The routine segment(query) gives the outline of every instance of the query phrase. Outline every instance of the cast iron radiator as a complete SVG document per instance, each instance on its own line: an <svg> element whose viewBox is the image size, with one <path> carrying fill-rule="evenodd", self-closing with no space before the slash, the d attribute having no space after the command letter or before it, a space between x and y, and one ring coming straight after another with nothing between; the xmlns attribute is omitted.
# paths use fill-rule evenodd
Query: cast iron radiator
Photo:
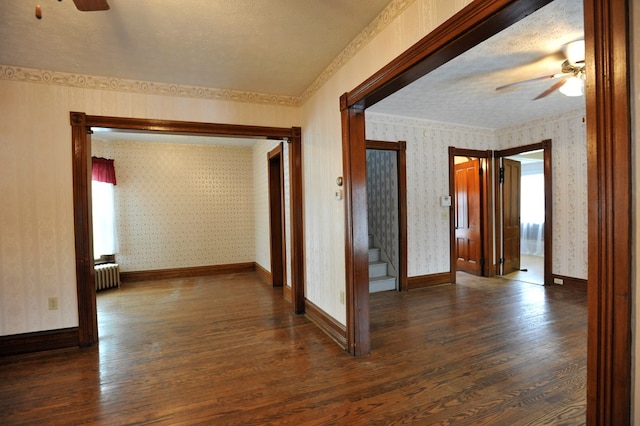
<svg viewBox="0 0 640 426"><path fill-rule="evenodd" d="M111 263L107 264L100 264L94 266L95 272L95 280L96 290L100 290L117 287L120 287L120 280L119 265L116 263Z"/></svg>

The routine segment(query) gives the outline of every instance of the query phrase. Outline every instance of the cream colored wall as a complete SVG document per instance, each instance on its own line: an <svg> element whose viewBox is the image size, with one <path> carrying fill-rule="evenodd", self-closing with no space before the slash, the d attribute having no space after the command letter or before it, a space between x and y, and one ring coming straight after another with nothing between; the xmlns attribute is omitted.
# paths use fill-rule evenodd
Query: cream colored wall
<svg viewBox="0 0 640 426"><path fill-rule="evenodd" d="M100 141L92 138L92 155L115 159L117 182L114 193L115 216L119 247L117 257L122 272L220 265L254 262L256 234L254 227L254 179L251 147L230 147L226 146L122 141Z"/></svg>
<svg viewBox="0 0 640 426"><path fill-rule="evenodd" d="M367 113L366 118L366 137L375 140L395 141L402 140L407 142L406 154L407 182L407 258L408 276L413 277L450 271L450 235L449 208L440 207L440 196L449 194L449 173L448 146L486 151L495 145L495 131L491 130L381 114Z"/></svg>
<svg viewBox="0 0 640 426"><path fill-rule="evenodd" d="M588 224L587 155L585 109L548 117L505 129L501 129L497 132L498 148L503 149L536 143L546 139L552 139L553 220L552 273L586 280L588 273L588 244L587 240Z"/></svg>
<svg viewBox="0 0 640 426"><path fill-rule="evenodd" d="M53 83L34 83L8 75L5 69L4 78L0 80L0 158L4 166L0 170L0 191L3 206L0 210L0 335L7 335L78 326L76 295L71 162L72 156L69 111L81 111L91 115L99 115L286 127L300 126L297 107L240 102L93 89ZM53 311L48 310L48 297L58 297L60 309Z"/></svg>
<svg viewBox="0 0 640 426"><path fill-rule="evenodd" d="M496 130L471 127L371 113L367 114L367 139L392 141L403 140L407 142L407 185L408 273L410 277L449 271L449 213L439 205L440 196L449 193L448 146L479 150L502 149L536 143L548 138L552 139L553 172L553 209L554 213L553 242L553 273L581 279L587 279L587 212L586 131L583 119L585 111L581 110L548 117L508 128Z"/></svg>

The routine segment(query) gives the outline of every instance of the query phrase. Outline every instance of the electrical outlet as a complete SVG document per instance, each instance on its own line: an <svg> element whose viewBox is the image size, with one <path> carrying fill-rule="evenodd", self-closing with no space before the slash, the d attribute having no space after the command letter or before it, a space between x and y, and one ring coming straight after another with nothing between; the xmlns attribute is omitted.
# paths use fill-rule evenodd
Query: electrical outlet
<svg viewBox="0 0 640 426"><path fill-rule="evenodd" d="M58 298L56 297L50 297L48 300L48 309L51 310L58 310Z"/></svg>
<svg viewBox="0 0 640 426"><path fill-rule="evenodd" d="M344 291L340 291L340 304L344 305L345 303L345 293Z"/></svg>
<svg viewBox="0 0 640 426"><path fill-rule="evenodd" d="M563 285L563 279L559 278L554 278L554 284Z"/></svg>

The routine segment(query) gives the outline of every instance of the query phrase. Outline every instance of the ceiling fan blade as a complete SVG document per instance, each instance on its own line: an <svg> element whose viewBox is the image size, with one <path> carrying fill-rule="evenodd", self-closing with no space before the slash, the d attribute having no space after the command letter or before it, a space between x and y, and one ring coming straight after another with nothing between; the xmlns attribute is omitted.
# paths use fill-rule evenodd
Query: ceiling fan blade
<svg viewBox="0 0 640 426"><path fill-rule="evenodd" d="M519 86L531 83L531 82L542 81L561 77L565 74L561 73L556 73L558 74L547 75L530 79L504 85L496 88L496 91L504 90L505 89Z"/></svg>
<svg viewBox="0 0 640 426"><path fill-rule="evenodd" d="M557 90L561 87L566 83L570 76L568 76L557 82L549 88L540 94L535 98L532 100L537 100L545 97Z"/></svg>
<svg viewBox="0 0 640 426"><path fill-rule="evenodd" d="M73 0L74 3L77 9L81 11L98 11L109 10L109 6L106 0Z"/></svg>

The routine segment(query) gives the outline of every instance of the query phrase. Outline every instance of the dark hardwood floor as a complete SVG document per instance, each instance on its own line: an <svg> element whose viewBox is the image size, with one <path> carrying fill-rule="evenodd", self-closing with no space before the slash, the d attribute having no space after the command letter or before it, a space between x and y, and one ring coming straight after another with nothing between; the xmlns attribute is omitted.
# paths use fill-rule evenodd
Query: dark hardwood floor
<svg viewBox="0 0 640 426"><path fill-rule="evenodd" d="M460 274L459 283L401 293L389 292L371 294L372 354L358 359L348 355L303 316L293 316L279 289L268 288L252 273L140 283L98 293L100 346L0 358L0 425L29 424L196 424L253 425L276 424L347 425L406 424L437 425L572 425L585 424L586 346L586 293L498 279L482 279Z"/></svg>

